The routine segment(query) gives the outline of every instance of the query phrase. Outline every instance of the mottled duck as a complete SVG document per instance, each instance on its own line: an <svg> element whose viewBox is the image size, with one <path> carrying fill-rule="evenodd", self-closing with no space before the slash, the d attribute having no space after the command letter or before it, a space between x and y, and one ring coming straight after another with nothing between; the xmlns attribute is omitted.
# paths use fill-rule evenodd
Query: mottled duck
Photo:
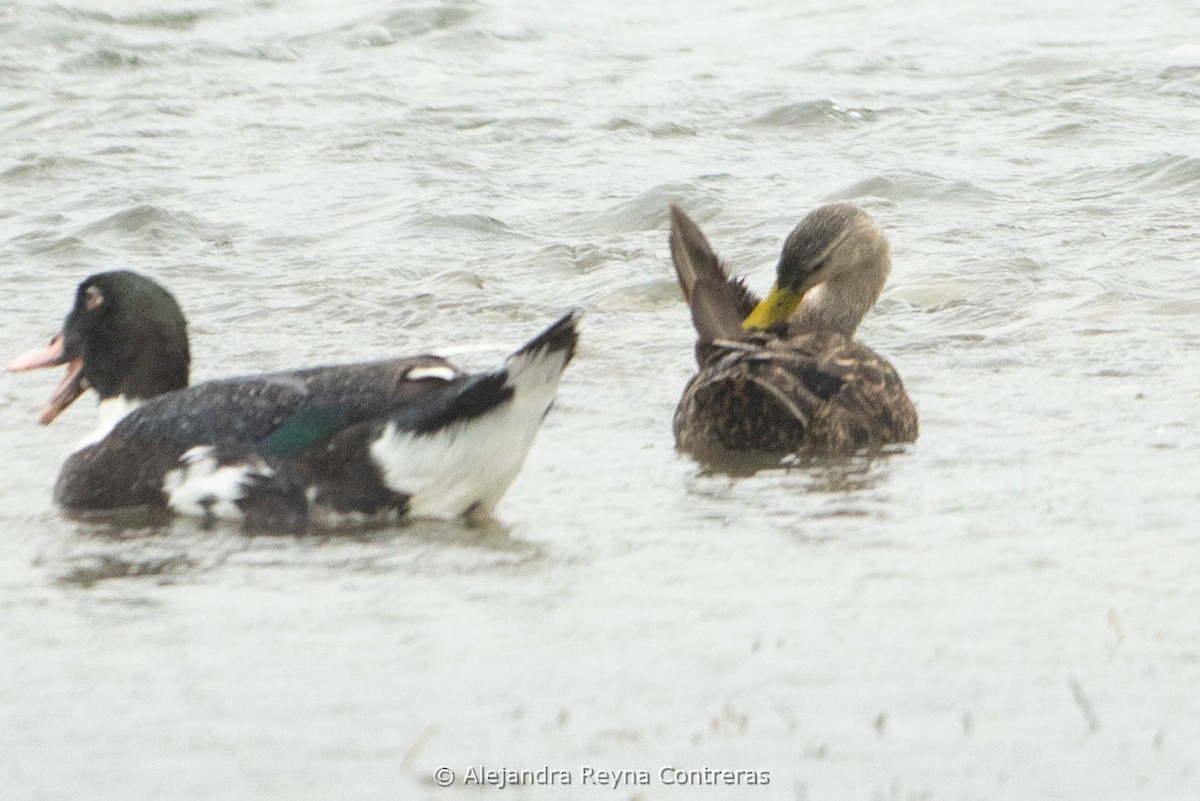
<svg viewBox="0 0 1200 801"><path fill-rule="evenodd" d="M854 339L855 331L880 294L890 271L889 245L884 235L865 212L851 204L839 203L820 207L801 220L782 246L775 284L766 298L760 302L739 278L731 278L696 224L680 208L672 206L671 254L696 328L698 370L686 386L673 419L677 448L705 460L740 452L761 452L769 454L836 455L917 439L918 416L897 372L885 359Z"/></svg>

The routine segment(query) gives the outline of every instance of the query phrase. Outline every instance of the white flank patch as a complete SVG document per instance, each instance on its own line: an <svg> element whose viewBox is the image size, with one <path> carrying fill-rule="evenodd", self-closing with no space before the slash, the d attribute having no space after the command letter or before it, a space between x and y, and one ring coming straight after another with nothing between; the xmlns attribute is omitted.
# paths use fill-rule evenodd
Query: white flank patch
<svg viewBox="0 0 1200 801"><path fill-rule="evenodd" d="M383 474L383 480L390 489L410 495L409 514L416 517L457 518L474 507L479 515L490 514L520 470L541 423L554 398L566 361L566 353L541 350L533 354L514 355L507 360L507 386L514 388L511 400L480 416L422 435L398 430L394 423L389 423L380 438L370 445L371 455Z"/></svg>
<svg viewBox="0 0 1200 801"><path fill-rule="evenodd" d="M195 446L179 459L180 466L164 475L163 490L168 495L168 506L178 514L205 517L210 516L226 520L239 520L244 516L236 503L243 498L245 488L254 477L271 478L275 471L263 462L257 459L233 465L219 466L213 456L211 446Z"/></svg>
<svg viewBox="0 0 1200 801"><path fill-rule="evenodd" d="M75 452L102 441L122 419L143 404L142 400L129 400L123 395L101 400L97 408L97 428L76 445Z"/></svg>
<svg viewBox="0 0 1200 801"><path fill-rule="evenodd" d="M434 378L445 381L449 381L455 378L458 374L454 368L446 365L433 365L435 366L415 367L406 373L405 378L409 380L416 380Z"/></svg>

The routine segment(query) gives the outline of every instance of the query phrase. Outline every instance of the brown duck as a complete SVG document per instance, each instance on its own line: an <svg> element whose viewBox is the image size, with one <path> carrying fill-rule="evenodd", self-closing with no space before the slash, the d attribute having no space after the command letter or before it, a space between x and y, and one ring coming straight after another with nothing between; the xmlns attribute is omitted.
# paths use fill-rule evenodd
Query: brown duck
<svg viewBox="0 0 1200 801"><path fill-rule="evenodd" d="M885 359L853 339L857 327L879 297L890 270L889 246L884 235L865 212L851 204L832 204L818 208L803 219L784 242L775 284L765 300L759 301L738 278L731 278L696 224L680 209L672 205L670 245L674 264L698 334L696 353L699 369L686 386L673 418L677 448L705 459L742 451L790 454L834 455L917 439L918 415L896 371Z"/></svg>

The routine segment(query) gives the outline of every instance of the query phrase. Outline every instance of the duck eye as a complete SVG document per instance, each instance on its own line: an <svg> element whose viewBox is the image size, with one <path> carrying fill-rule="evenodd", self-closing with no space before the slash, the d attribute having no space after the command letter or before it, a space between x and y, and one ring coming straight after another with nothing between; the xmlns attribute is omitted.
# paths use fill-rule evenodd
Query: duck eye
<svg viewBox="0 0 1200 801"><path fill-rule="evenodd" d="M87 310L93 310L102 304L104 300L103 294L99 288L93 285L86 288L84 292L84 305Z"/></svg>

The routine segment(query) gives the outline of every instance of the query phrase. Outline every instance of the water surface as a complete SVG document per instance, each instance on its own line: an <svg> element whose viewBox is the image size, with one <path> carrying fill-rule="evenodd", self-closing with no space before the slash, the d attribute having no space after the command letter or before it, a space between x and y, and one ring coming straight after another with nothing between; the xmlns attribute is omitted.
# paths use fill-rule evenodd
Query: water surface
<svg viewBox="0 0 1200 801"><path fill-rule="evenodd" d="M1200 793L1200 582L1200 433L1194 415L1200 391L1200 11L1193 2L855 2L824 7L774 0L640 3L460 2L85 2L0 4L0 342L11 357L56 331L78 281L99 269L136 268L173 289L191 320L195 378L440 349L485 367L573 304L588 310L583 345L522 474L486 528L426 523L338 536L247 539L234 530L65 520L49 500L58 465L92 423L86 402L43 430L35 416L57 377L32 374L0 378L0 478L0 786L6 799L450 798L821 799L1187 799ZM665 248L668 203L691 211L727 262L765 289L782 239L808 209L836 199L857 202L877 218L893 242L893 278L860 336L896 364L922 414L921 440L893 454L735 476L707 471L673 451L669 417L692 366L690 326ZM768 788L673 788L658 781L661 766L770 771ZM468 767L571 770L573 787L463 788ZM651 772L649 788L579 787L582 766ZM433 783L439 765L459 774L452 790Z"/></svg>

